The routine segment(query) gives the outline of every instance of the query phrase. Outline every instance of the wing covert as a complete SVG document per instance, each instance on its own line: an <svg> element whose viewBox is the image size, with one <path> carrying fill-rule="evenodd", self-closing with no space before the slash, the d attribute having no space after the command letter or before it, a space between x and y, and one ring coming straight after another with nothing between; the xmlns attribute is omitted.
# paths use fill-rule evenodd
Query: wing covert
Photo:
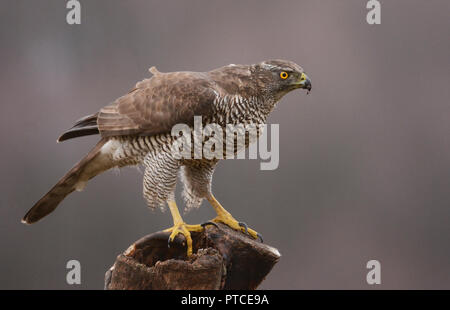
<svg viewBox="0 0 450 310"><path fill-rule="evenodd" d="M97 120L99 131L103 137L126 135L151 135L169 132L176 123L184 123L192 126L194 115L209 116L213 111L213 105L216 95L213 82L203 73L190 72L158 73L152 77L137 83L135 88L127 94L119 98L113 103L101 109Z"/></svg>

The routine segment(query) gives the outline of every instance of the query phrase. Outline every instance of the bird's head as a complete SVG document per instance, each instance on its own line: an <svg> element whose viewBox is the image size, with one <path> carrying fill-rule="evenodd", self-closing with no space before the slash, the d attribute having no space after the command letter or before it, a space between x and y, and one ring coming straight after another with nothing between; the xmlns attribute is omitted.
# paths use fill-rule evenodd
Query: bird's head
<svg viewBox="0 0 450 310"><path fill-rule="evenodd" d="M254 67L254 71L257 77L258 86L263 89L271 95L278 99L294 89L307 89L309 93L312 87L311 81L300 66L293 62L284 60L268 60L255 65Z"/></svg>

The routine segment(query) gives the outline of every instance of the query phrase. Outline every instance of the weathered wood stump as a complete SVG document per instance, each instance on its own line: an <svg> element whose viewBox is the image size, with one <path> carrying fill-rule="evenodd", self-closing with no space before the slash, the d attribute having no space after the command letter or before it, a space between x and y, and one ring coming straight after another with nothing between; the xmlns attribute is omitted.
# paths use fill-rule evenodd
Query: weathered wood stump
<svg viewBox="0 0 450 310"><path fill-rule="evenodd" d="M114 265L105 273L105 289L111 290L118 289L129 289L133 290L154 289L256 289L280 258L278 250L253 239L241 232L235 231L224 225L218 223L216 227L209 224L203 232L192 233L194 255L187 258L184 236L178 235L168 248L168 241L169 233L157 232L146 236L135 242L122 254L118 256Z"/></svg>

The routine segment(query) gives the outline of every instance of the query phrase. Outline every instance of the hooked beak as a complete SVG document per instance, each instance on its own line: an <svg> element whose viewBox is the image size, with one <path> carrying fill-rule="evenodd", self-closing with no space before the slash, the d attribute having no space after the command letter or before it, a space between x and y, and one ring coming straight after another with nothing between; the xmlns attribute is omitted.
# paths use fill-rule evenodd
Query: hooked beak
<svg viewBox="0 0 450 310"><path fill-rule="evenodd" d="M311 92L312 86L311 81L308 76L304 73L302 73L299 82L295 84L298 85L298 88L307 89L309 93L310 90Z"/></svg>

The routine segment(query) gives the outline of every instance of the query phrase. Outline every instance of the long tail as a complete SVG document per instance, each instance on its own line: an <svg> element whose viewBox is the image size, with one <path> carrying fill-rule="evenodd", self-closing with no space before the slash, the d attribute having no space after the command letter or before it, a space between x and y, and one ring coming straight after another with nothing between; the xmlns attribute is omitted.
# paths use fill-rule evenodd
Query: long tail
<svg viewBox="0 0 450 310"><path fill-rule="evenodd" d="M27 213L22 220L23 223L30 224L35 223L53 211L61 203L64 198L75 190L82 190L86 184L88 180L100 173L111 168L111 163L108 157L100 151L102 147L108 140L103 138L87 155L61 178L56 185L35 204Z"/></svg>

